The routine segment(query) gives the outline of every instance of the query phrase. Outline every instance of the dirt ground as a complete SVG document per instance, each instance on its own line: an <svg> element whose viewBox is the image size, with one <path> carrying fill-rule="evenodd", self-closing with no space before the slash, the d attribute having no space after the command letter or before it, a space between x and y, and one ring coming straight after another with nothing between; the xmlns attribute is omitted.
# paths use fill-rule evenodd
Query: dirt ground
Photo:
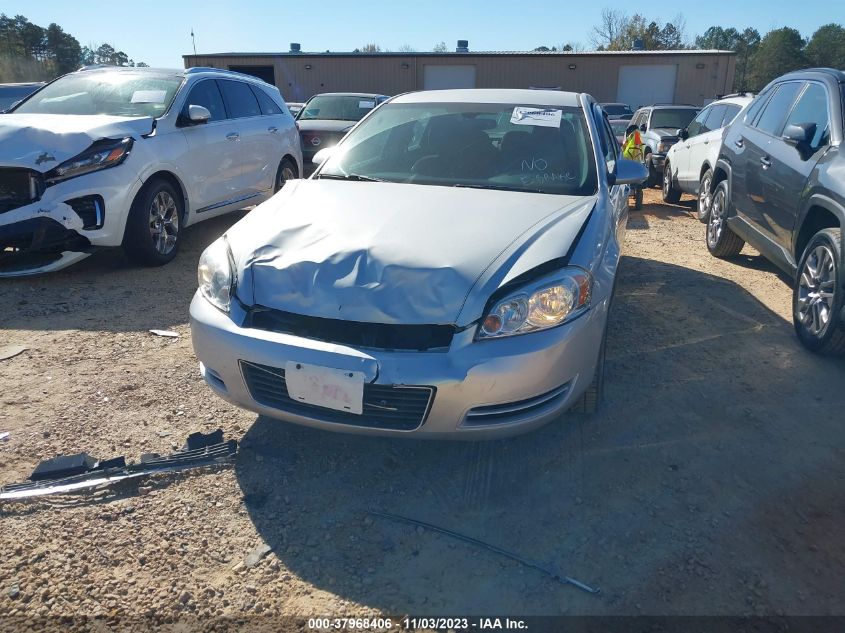
<svg viewBox="0 0 845 633"><path fill-rule="evenodd" d="M653 189L642 212L632 212L609 334L605 400L598 416L571 416L528 435L492 443L449 443L367 438L302 429L240 411L213 396L199 377L190 341L188 313L199 252L238 217L228 216L188 230L178 261L162 269L131 269L118 252L101 252L63 273L0 283L0 347L19 344L30 350L0 364L0 430L12 434L0 446L0 484L21 481L42 458L84 450L98 457L172 451L191 432L220 428L243 445L234 467L210 473L158 478L136 490L0 506L0 617L75 615L155 616L164 620L218 616L402 614L845 614L845 362L812 356L799 346L791 328L789 281L748 247L736 262L716 261L705 249L702 225L690 215L692 202L664 206ZM594 596L473 546L366 514L369 507L442 525L521 553L603 590ZM273 551L254 566L243 561L262 542ZM150 328L175 329L179 339L155 338Z"/></svg>

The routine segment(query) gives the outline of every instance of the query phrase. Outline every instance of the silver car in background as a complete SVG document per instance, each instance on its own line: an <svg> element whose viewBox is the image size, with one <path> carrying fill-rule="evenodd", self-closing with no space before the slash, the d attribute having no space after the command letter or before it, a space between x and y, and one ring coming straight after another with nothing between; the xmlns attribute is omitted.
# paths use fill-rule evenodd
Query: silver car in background
<svg viewBox="0 0 845 633"><path fill-rule="evenodd" d="M553 420L568 409L594 410L600 397L607 322L627 216L628 185L644 181L648 174L641 164L621 159L618 144L602 111L589 95L537 90L443 90L395 96L362 120L338 146L315 157L320 166L310 180L294 181L231 228L200 257L198 290L191 305L192 339L204 379L219 396L256 413L324 429L388 435L474 439L519 433Z"/></svg>

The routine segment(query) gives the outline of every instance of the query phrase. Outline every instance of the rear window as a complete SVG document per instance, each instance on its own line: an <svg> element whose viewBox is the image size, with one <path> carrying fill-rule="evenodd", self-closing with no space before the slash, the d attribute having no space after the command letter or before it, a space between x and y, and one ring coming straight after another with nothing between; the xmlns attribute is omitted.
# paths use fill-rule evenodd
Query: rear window
<svg viewBox="0 0 845 633"><path fill-rule="evenodd" d="M251 86L254 93L258 100L262 114L267 115L278 115L283 113L281 107L263 90L257 86Z"/></svg>
<svg viewBox="0 0 845 633"><path fill-rule="evenodd" d="M375 108L379 101L375 97L342 95L318 95L307 102L303 109L298 116L298 120L331 120L358 121Z"/></svg>
<svg viewBox="0 0 845 633"><path fill-rule="evenodd" d="M231 118L238 118L258 116L261 115L261 110L257 100L249 85L243 82L231 80L219 80L220 86L228 107L229 113Z"/></svg>

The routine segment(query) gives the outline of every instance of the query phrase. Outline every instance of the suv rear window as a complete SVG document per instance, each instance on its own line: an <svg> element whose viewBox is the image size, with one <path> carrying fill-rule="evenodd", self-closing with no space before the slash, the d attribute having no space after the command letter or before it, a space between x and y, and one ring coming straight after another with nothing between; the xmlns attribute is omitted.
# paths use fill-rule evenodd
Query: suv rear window
<svg viewBox="0 0 845 633"><path fill-rule="evenodd" d="M230 118L238 118L258 116L261 115L261 110L257 100L249 85L243 82L231 80L218 80L230 114Z"/></svg>
<svg viewBox="0 0 845 633"><path fill-rule="evenodd" d="M283 113L281 107L265 92L259 86L251 86L252 89L259 102L262 114L267 115L278 115Z"/></svg>

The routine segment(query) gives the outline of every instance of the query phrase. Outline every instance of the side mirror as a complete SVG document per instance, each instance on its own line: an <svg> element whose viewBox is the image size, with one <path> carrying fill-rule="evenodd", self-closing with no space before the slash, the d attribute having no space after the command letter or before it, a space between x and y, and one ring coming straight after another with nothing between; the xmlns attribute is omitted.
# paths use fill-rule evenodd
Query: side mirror
<svg viewBox="0 0 845 633"><path fill-rule="evenodd" d="M325 162L329 159L333 152L335 148L333 147L328 147L320 150L312 157L312 163L318 166Z"/></svg>
<svg viewBox="0 0 845 633"><path fill-rule="evenodd" d="M686 140L690 137L686 128L682 128L684 129L679 129L676 131L676 135L682 140Z"/></svg>
<svg viewBox="0 0 845 633"><path fill-rule="evenodd" d="M813 123L801 123L787 126L784 130L783 135L783 139L789 143L799 146L808 146L816 132L817 124Z"/></svg>
<svg viewBox="0 0 845 633"><path fill-rule="evenodd" d="M647 131L647 127L645 123L641 124L640 123L639 130L644 133Z"/></svg>
<svg viewBox="0 0 845 633"><path fill-rule="evenodd" d="M188 105L188 118L192 124L200 124L207 123L211 118L211 114L209 110L203 106L197 105Z"/></svg>
<svg viewBox="0 0 845 633"><path fill-rule="evenodd" d="M649 178L648 170L644 164L640 162L627 159L618 159L616 163L615 173L608 174L608 183L610 186L617 185L641 185Z"/></svg>

